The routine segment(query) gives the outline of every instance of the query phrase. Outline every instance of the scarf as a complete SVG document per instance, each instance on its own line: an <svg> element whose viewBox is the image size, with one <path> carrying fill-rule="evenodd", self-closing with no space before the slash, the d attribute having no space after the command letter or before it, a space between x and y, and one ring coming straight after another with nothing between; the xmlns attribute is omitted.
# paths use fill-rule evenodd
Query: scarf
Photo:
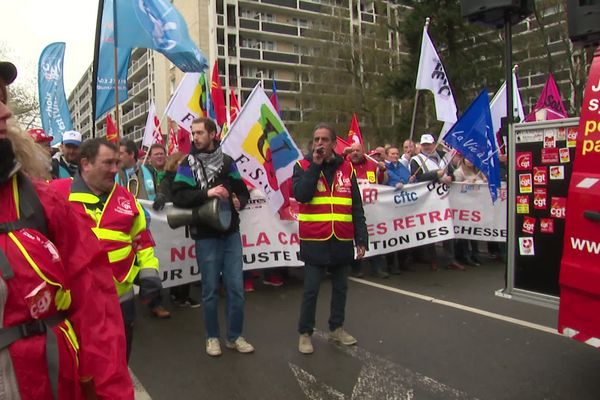
<svg viewBox="0 0 600 400"><path fill-rule="evenodd" d="M216 150L210 153L200 152L188 155L188 162L197 183L202 190L209 188L214 181L217 175L222 171L224 164L224 158L221 147L217 147Z"/></svg>

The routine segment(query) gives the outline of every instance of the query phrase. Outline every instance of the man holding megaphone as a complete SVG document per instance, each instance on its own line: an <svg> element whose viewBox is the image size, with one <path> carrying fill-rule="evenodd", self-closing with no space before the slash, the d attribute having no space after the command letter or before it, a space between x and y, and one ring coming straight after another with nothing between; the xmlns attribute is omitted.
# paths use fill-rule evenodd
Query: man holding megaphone
<svg viewBox="0 0 600 400"><path fill-rule="evenodd" d="M238 211L244 208L249 198L249 193L231 157L223 153L216 138L217 130L213 120L206 118L197 118L192 121L191 129L193 137L190 153L179 166L172 188L173 205L180 208L205 209L207 203L221 203L221 206L214 208L216 213L221 211L223 203L231 205L231 221L228 228L222 229L214 224L202 222L207 218L195 218L189 225L190 236L195 240L197 261L202 277L202 296L206 334L206 353L211 356L221 355L218 309L219 288L221 276L225 287L227 302L227 324L226 347L236 350L241 353L251 353L255 349L242 336L244 309L242 246L239 230L239 216Z"/></svg>

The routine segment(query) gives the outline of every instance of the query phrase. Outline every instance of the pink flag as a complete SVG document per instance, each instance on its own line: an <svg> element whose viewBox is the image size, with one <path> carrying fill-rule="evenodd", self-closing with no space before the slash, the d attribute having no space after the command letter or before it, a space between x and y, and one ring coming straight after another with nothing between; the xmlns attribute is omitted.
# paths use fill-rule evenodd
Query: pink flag
<svg viewBox="0 0 600 400"><path fill-rule="evenodd" d="M543 89L540 97L531 112L526 118L525 121L527 122L543 120L553 120L567 118L568 115L562 101L560 93L553 76L551 72Z"/></svg>

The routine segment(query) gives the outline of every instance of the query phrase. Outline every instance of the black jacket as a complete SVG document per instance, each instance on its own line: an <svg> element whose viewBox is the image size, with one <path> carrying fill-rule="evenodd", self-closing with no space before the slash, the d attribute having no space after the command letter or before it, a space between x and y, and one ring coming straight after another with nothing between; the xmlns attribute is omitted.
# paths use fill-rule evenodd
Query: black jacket
<svg viewBox="0 0 600 400"><path fill-rule="evenodd" d="M300 259L308 264L325 266L330 265L348 264L354 260L354 243L350 241L341 241L332 236L329 240L323 241L300 240ZM328 184L331 186L335 172L342 163L344 159L338 155L330 162L325 162L321 165L312 164L312 154L305 158L311 163L305 172L298 163L295 167L293 177L293 193L296 200L301 203L305 203L311 200L316 190L318 180L322 170ZM352 185L352 213L355 237L354 241L356 245L368 246L368 235L362 202L361 193L354 174L351 179Z"/></svg>
<svg viewBox="0 0 600 400"><path fill-rule="evenodd" d="M203 189L185 177L190 169L189 162L187 158L183 160L179 167L177 174L171 187L171 193L173 204L178 207L185 208L194 208L204 204L210 199L207 195L208 189L215 187L221 184L227 189L230 194L235 193L240 202L240 209L244 208L248 201L250 196L247 187L239 175L234 161L228 155L224 154L224 165L216 177L207 188ZM223 233L211 228L204 226L190 226L190 236L195 239L220 237L224 235L239 231L239 215L233 206L230 195L230 201L232 216L231 225L228 231ZM191 155L200 153L192 144Z"/></svg>

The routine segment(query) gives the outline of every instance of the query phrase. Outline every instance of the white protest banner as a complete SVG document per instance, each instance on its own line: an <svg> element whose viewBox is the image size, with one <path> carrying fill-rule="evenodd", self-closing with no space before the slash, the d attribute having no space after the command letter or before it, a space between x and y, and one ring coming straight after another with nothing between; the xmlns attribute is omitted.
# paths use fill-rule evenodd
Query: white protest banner
<svg viewBox="0 0 600 400"><path fill-rule="evenodd" d="M498 200L492 205L487 185L454 183L450 186L432 182L407 185L401 190L381 185L361 185L363 203L369 234L369 250L365 256L379 255L454 238L502 242L506 240L506 188L502 187ZM244 270L303 265L298 256L299 248L298 225L296 221L282 220L270 210L262 193L253 189L250 201L240 215L241 222L240 227L244 266ZM155 252L160 262L160 269L164 287L190 282L199 278L199 271L196 264L194 241L185 237L184 229L180 228L174 231L168 227L165 214L153 210L149 201L139 200L151 216L151 231L156 243Z"/></svg>

